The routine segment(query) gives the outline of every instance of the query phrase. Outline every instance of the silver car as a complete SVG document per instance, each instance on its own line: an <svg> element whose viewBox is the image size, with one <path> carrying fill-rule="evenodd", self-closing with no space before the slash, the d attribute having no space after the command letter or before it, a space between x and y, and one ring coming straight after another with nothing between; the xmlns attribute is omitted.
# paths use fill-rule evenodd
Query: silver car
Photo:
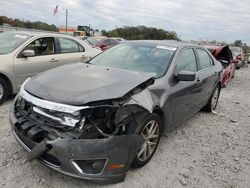
<svg viewBox="0 0 250 188"><path fill-rule="evenodd" d="M16 32L8 32L0 33L0 104L2 104L5 100L8 95L17 93L19 90L23 82L29 77L31 77L39 73L58 66L70 63L81 62L85 62L102 52L101 50L93 48L89 45L77 38L65 35L59 34L47 33L25 32L18 31Z"/></svg>

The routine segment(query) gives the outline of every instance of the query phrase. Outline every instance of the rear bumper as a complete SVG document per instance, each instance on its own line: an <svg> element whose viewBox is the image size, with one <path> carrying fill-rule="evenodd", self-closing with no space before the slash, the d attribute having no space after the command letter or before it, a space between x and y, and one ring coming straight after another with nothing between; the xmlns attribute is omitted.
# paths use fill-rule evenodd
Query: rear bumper
<svg viewBox="0 0 250 188"><path fill-rule="evenodd" d="M83 179L97 183L105 184L108 183L115 183L119 182L124 181L128 169L137 152L140 147L144 142L143 137L136 135L125 135L123 136L115 136L103 139L62 139L48 140L45 144L50 146L50 149L45 152L41 153L38 158L42 163L56 171L70 176ZM12 131L15 138L22 147L30 153L38 144L28 138L19 128L19 122L14 113L14 108L12 107L10 111L10 122ZM100 173L94 174L84 173L84 169L77 165L76 161L90 161L101 160L105 160L105 164L104 164ZM112 165L121 166L118 168L111 168Z"/></svg>

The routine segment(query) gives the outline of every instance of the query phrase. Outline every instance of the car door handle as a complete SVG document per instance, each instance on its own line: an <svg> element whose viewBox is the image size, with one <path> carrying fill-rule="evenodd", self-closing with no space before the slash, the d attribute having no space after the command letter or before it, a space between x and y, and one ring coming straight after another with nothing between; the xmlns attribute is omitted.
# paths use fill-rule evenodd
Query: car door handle
<svg viewBox="0 0 250 188"><path fill-rule="evenodd" d="M202 85L201 82L200 78L196 78L196 80L197 86L201 86Z"/></svg>
<svg viewBox="0 0 250 188"><path fill-rule="evenodd" d="M58 62L58 60L54 58L53 58L49 61L52 62Z"/></svg>

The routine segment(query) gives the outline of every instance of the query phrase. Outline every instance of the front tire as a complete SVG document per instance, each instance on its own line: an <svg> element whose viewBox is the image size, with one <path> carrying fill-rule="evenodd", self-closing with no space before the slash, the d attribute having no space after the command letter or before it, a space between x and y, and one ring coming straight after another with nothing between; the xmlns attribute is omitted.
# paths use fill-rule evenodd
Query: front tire
<svg viewBox="0 0 250 188"><path fill-rule="evenodd" d="M217 85L212 94L206 106L204 107L204 111L209 112L211 112L215 110L217 106L220 94L221 89L220 85Z"/></svg>
<svg viewBox="0 0 250 188"><path fill-rule="evenodd" d="M0 78L0 105L5 101L8 95L8 87L6 81L4 79Z"/></svg>
<svg viewBox="0 0 250 188"><path fill-rule="evenodd" d="M137 168L141 167L147 164L152 158L158 146L160 139L162 129L162 125L160 117L156 114L154 113L150 115L149 115L142 124L138 127L132 126L129 130L130 133L139 134L137 135L142 135L146 142L142 145L134 159L131 165L132 167Z"/></svg>

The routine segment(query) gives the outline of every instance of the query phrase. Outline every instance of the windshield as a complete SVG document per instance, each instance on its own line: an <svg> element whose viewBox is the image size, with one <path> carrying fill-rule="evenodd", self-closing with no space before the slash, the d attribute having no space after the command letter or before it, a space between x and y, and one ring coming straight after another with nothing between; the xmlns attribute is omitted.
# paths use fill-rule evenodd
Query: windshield
<svg viewBox="0 0 250 188"><path fill-rule="evenodd" d="M142 45L138 44L129 43L125 44L121 44L117 46L112 48L96 57L89 62L96 65L118 68L139 72L150 73L155 73L157 78L158 77L162 76L167 69L176 50L177 49L172 47L159 45Z"/></svg>
<svg viewBox="0 0 250 188"><path fill-rule="evenodd" d="M24 42L31 36L29 35L16 33L8 32L2 32L4 33L0 33L0 54L7 54L13 51L14 50Z"/></svg>

